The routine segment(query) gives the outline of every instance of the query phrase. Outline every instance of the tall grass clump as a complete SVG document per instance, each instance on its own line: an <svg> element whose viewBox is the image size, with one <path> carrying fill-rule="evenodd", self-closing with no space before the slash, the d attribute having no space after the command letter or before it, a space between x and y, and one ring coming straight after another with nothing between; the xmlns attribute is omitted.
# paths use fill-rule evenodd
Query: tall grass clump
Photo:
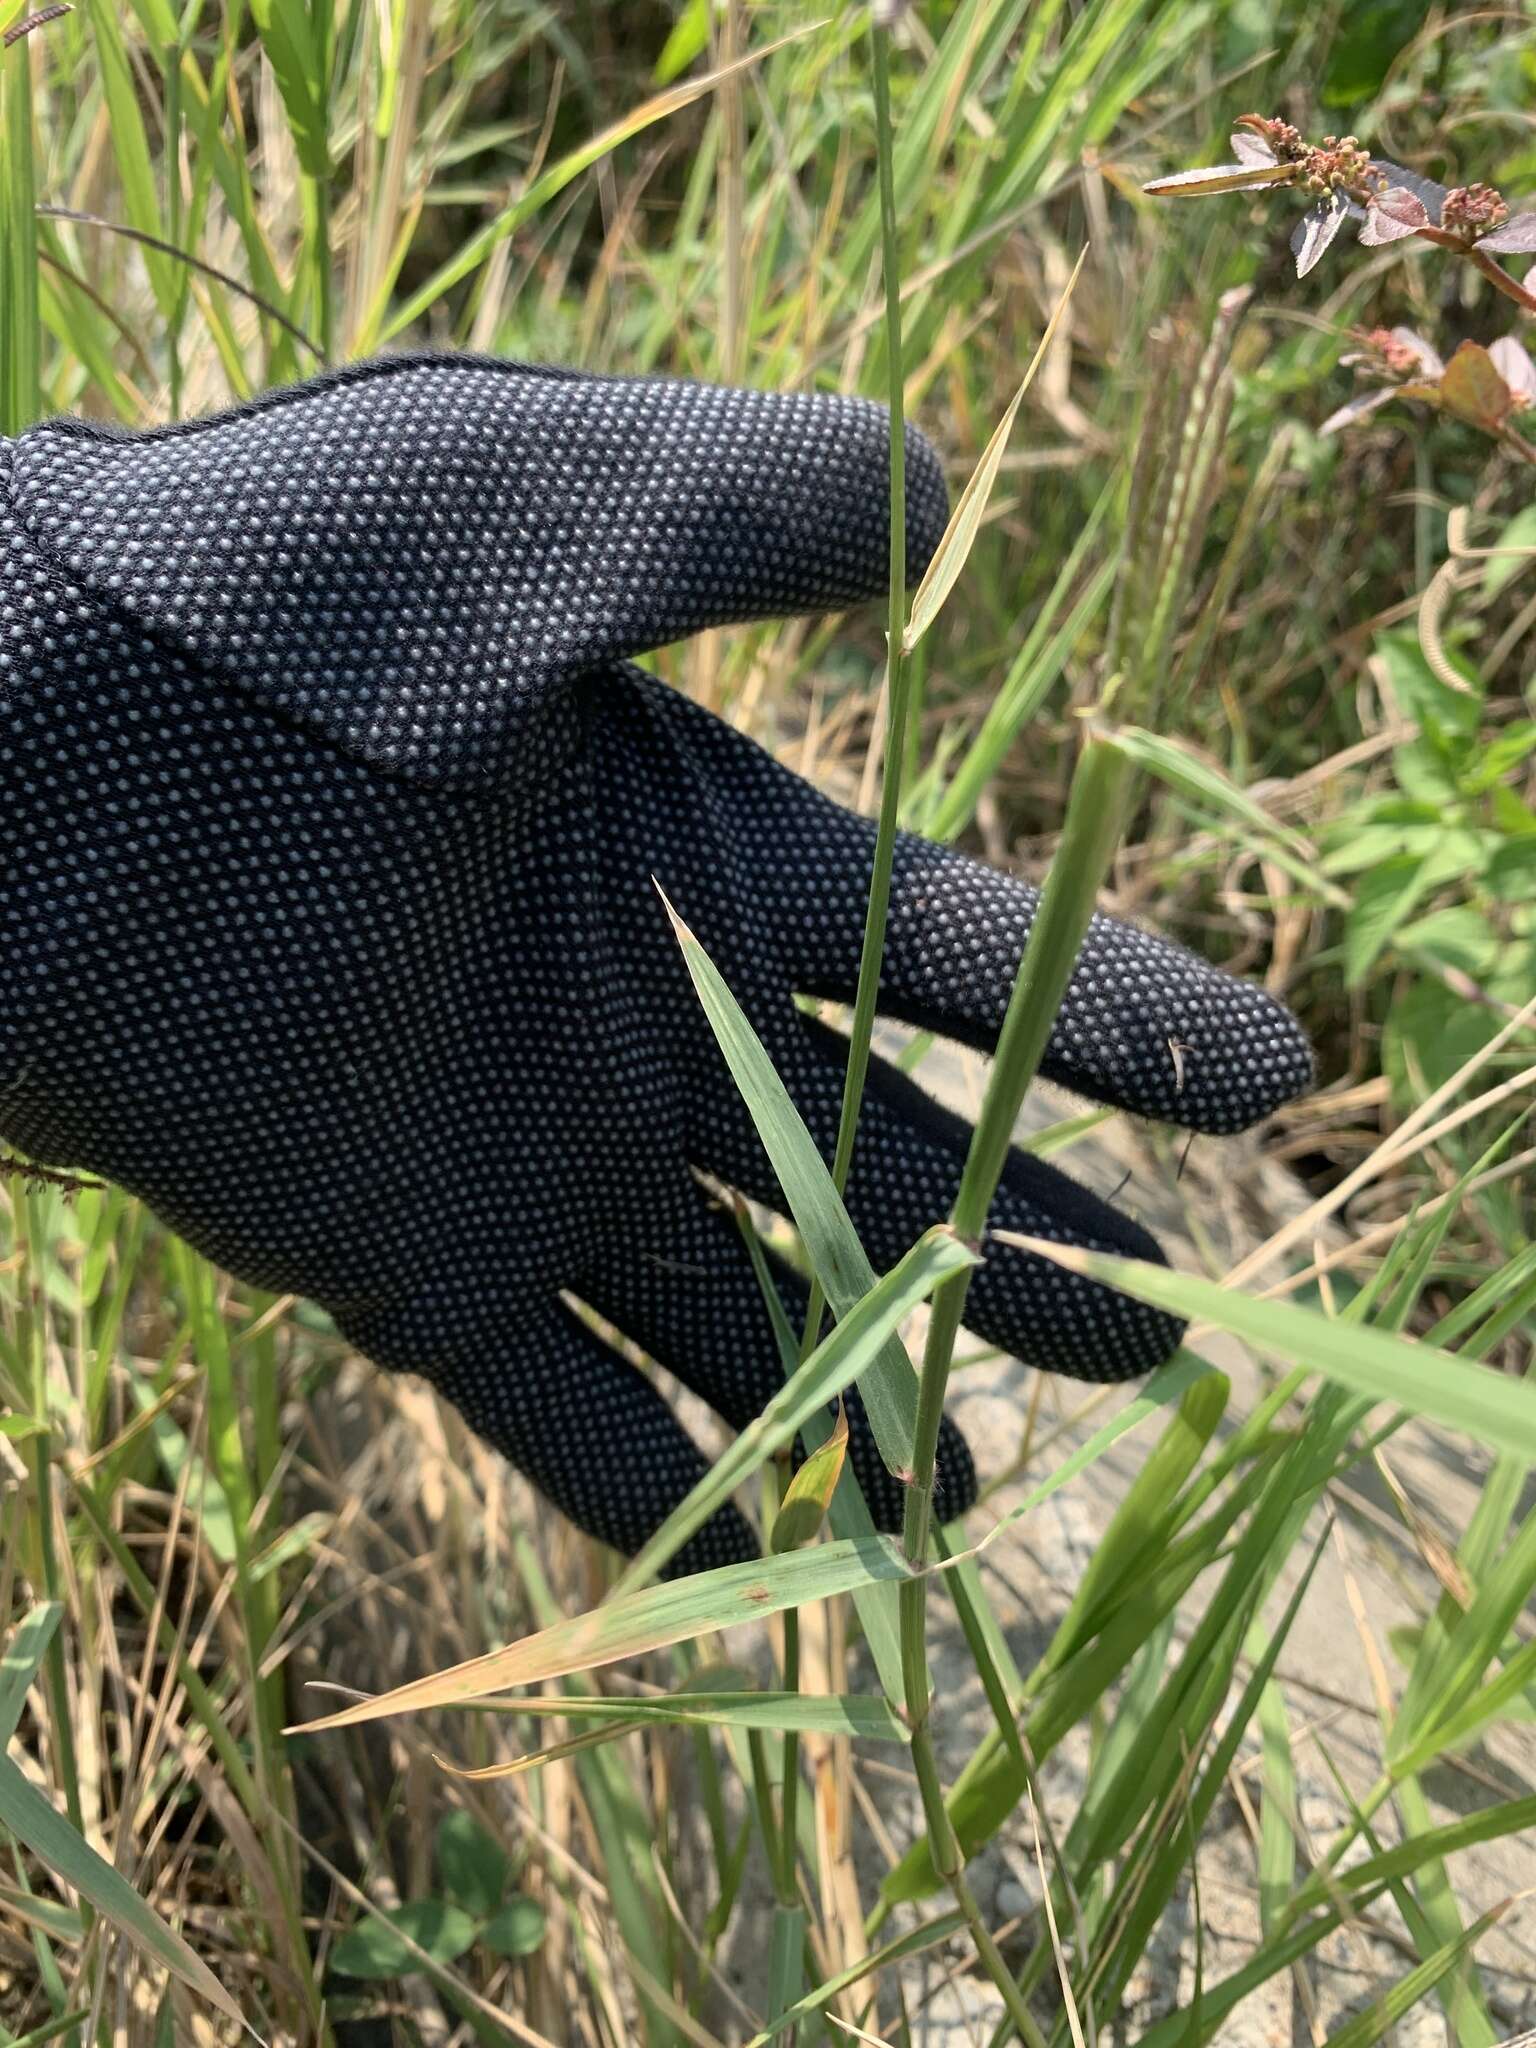
<svg viewBox="0 0 1536 2048"><path fill-rule="evenodd" d="M1536 1058L1536 723L1526 694L1533 626L1528 74L1536 31L1519 16L1282 7L1261 23L1234 0L964 0L804 13L779 5L157 0L0 4L0 435L56 410L143 426L404 343L882 396L892 409L892 583L887 616L764 627L659 654L658 669L880 823L839 1143L824 1162L706 948L675 918L679 957L788 1196L794 1230L735 1205L754 1258L772 1236L814 1283L807 1327L779 1330L785 1385L638 1558L622 1566L561 1526L421 1387L372 1374L310 1305L231 1283L120 1190L6 1157L0 1196L0 2038L10 2042L732 2042L1021 2038L1028 2043L1387 2042L1412 2014L1449 2042L1487 2048L1532 2023L1536 1248L1530 1229ZM900 1062L971 1098L976 1130L957 1201L887 1274L873 1272L841 1202L873 1035L894 832L906 823L1042 878L1044 905L985 1079L913 1036ZM1019 1119L1090 910L1108 900L1284 995L1314 1037L1324 1085L1221 1159L1100 1112ZM1173 1267L1029 1246L1191 1322L1184 1349L1143 1387L1077 1392L985 1357L959 1331L1009 1139L1135 1190L1171 1241ZM960 484L949 532L919 589L904 586L902 424L920 415ZM901 1540L876 1536L846 1467L837 1400L854 1383L911 1491ZM984 1507L946 1525L932 1479L946 1395L990 1423ZM762 1561L661 1584L660 1567L728 1494L759 1515Z"/></svg>

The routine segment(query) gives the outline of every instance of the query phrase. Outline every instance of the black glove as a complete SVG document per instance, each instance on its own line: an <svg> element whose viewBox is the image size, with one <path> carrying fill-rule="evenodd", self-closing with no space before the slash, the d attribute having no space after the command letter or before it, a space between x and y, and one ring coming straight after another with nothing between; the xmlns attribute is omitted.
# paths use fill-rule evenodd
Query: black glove
<svg viewBox="0 0 1536 2048"><path fill-rule="evenodd" d="M841 1040L797 1009L794 993L850 998L857 972L874 830L623 658L724 621L844 607L883 590L888 546L886 415L866 402L587 377L460 357L376 362L191 425L133 436L57 419L0 446L0 1133L43 1163L84 1165L132 1189L207 1255L256 1286L314 1297L371 1359L426 1375L581 1527L626 1551L638 1547L701 1474L702 1460L647 1378L603 1345L560 1294L596 1308L739 1428L781 1382L769 1320L734 1225L710 1207L693 1167L781 1208L781 1194L693 993L651 878L708 946L829 1157L842 1098ZM1096 919L1050 1048L1046 1073L1089 1096L1209 1132L1235 1131L1309 1085L1312 1063L1296 1024L1269 998L1152 936ZM995 1041L1036 892L951 851L905 836L898 847L881 1007L983 1050ZM1178 1339L1168 1317L997 1246L969 1290L971 1326L1025 1361L1097 1381L1144 1374ZM969 1132L906 1079L874 1065L847 1200L875 1266L888 1266L951 1205ZM1047 1165L1015 1154L993 1212L1010 1229L1155 1258L1147 1235ZM908 439L910 570L918 575L943 531L946 493L931 449ZM717 1515L674 1561L681 1571L751 1555L752 1534L734 1510ZM879 1523L899 1523L901 1495L857 1418L854 1465ZM942 1443L940 1512L968 1506L975 1478L954 1432ZM777 1279L797 1327L800 1285Z"/></svg>

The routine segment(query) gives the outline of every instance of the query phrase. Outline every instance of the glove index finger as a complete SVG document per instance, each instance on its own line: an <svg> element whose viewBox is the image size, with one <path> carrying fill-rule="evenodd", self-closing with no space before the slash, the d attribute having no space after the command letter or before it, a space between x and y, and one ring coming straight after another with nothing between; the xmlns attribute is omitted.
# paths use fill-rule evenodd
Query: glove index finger
<svg viewBox="0 0 1536 2048"><path fill-rule="evenodd" d="M834 609L881 594L889 576L889 422L883 407L830 394L774 394L671 380L594 377L473 357L416 355L356 366L200 422L134 435L72 421L49 421L15 443L14 508L32 542L121 621L370 763L428 784L487 788L512 773L535 778L559 741L573 677L716 624ZM947 502L937 459L914 431L908 435L907 526L912 573L920 573L942 534Z"/></svg>
<svg viewBox="0 0 1536 2048"><path fill-rule="evenodd" d="M1075 1091L1139 1115L1213 1134L1235 1133L1266 1116L1314 1085L1312 1052L1298 1021L1269 993L1204 961L1181 946L1101 913L1094 914L1042 1063L1042 1074ZM881 989L881 1010L886 1014L988 1052L994 1050L1038 904L1038 890L958 852L903 833L897 844ZM814 834L815 856L801 854L818 883L816 914L796 926L798 984L804 993L849 998L856 983L874 827L820 800L801 809L801 832Z"/></svg>

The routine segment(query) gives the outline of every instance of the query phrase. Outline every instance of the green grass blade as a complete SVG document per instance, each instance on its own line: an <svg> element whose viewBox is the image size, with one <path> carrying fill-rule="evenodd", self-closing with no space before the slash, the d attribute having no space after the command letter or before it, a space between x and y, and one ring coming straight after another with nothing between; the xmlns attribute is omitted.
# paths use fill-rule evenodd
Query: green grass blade
<svg viewBox="0 0 1536 2048"><path fill-rule="evenodd" d="M1502 1653L1516 1617L1528 1609L1536 1576L1536 1514L1534 1510L1515 1530L1502 1556L1488 1569L1469 1606L1446 1626L1426 1628L1388 1743L1388 1762L1395 1761L1401 1748L1415 1742L1427 1723L1445 1723L1470 1702L1483 1674Z"/></svg>
<svg viewBox="0 0 1536 2048"><path fill-rule="evenodd" d="M1406 2014L1445 1979L1471 1952L1484 1933L1502 1917L1511 1902L1503 1901L1480 1916L1473 1924L1446 1943L1395 1984L1368 2009L1328 2036L1326 2048L1370 2048L1393 2033Z"/></svg>
<svg viewBox="0 0 1536 2048"><path fill-rule="evenodd" d="M381 341L389 341L419 320L452 289L484 264L496 248L579 176L625 142L708 93L726 79L762 62L770 54L822 26L816 22L703 77L671 88L649 100L553 164L534 184L474 235L395 312L379 332L358 337L358 352L367 353Z"/></svg>
<svg viewBox="0 0 1536 2048"><path fill-rule="evenodd" d="M971 822L984 789L1027 724L1034 717L1101 610L1115 582L1116 564L1110 559L1092 577L1065 620L1049 637L1032 633L1020 649L970 748L955 770L927 828L930 837L951 840ZM1048 621L1057 598L1070 581L1073 565L1070 561L1064 566L1041 617ZM1102 515L1097 507L1084 528L1084 536L1093 534Z"/></svg>
<svg viewBox="0 0 1536 2048"><path fill-rule="evenodd" d="M1443 1858L1430 1856L1419 1865L1409 1885L1398 1885L1393 1892L1420 1956L1422 1970L1445 1958L1443 1965L1435 1971L1428 1988L1436 1989L1458 2048L1494 2048L1500 2034L1493 2022L1480 1974L1467 1946L1470 1930L1464 1927L1456 1894ZM1420 1839L1433 1827L1429 1803L1416 1779L1409 1778L1398 1785L1397 1798L1404 1834L1409 1839Z"/></svg>
<svg viewBox="0 0 1536 2048"><path fill-rule="evenodd" d="M100 81L111 127L115 168L121 186L127 219L139 232L164 239L165 231L159 199L154 161L140 108L140 99L126 47L122 17L106 0L87 0L87 10L98 60ZM142 255L163 317L170 317L180 286L167 256L146 246Z"/></svg>
<svg viewBox="0 0 1536 2048"><path fill-rule="evenodd" d="M1048 1671L1066 1659L1086 1636L1085 1620L1108 1601L1146 1558L1163 1552L1176 1523L1179 1494L1201 1459L1224 1414L1231 1387L1222 1374L1210 1371L1193 1378L1166 1428L1107 1523L1043 1663Z"/></svg>
<svg viewBox="0 0 1536 2048"><path fill-rule="evenodd" d="M964 1930L966 1920L958 1910L940 1915L871 1952L853 1966L829 1978L802 1996L793 2006L774 2015L762 2031L752 2037L746 2048L764 2048L797 2022L823 2010L835 1998L869 1976L943 1943Z"/></svg>
<svg viewBox="0 0 1536 2048"><path fill-rule="evenodd" d="M319 10L306 4L306 0L251 0L251 11L279 89L301 168L312 179L326 179L330 173L329 148L324 115L324 89L316 31Z"/></svg>
<svg viewBox="0 0 1536 2048"><path fill-rule="evenodd" d="M1341 1891L1355 1905L1368 1903L1400 1878L1411 1877L1429 1859L1442 1859L1484 1843L1536 1828L1536 1795L1483 1808L1472 1815L1441 1823L1417 1838L1401 1841L1342 1870L1319 1868L1305 1878L1290 1902L1287 1918L1291 1923L1333 1901Z"/></svg>
<svg viewBox="0 0 1536 2048"><path fill-rule="evenodd" d="M1089 1656L1072 1660L1061 1675L1045 1717L1030 1721L1030 1745L1038 1763L1083 1709L1096 1702L1205 1565L1198 1556L1191 1562L1181 1561L1160 1586L1141 1586L1131 1612L1121 1612ZM1195 1379L1211 1370L1191 1354L1182 1353L1156 1374L1148 1387L1036 1488L975 1546L972 1556L982 1553L1006 1529L1068 1483L1123 1436L1163 1406L1181 1398ZM951 1815L958 1838L968 1854L998 1831L1023 1795L1027 1779L995 1733L984 1740L964 1768L950 1796ZM882 1898L891 1905L925 1896L940 1883L927 1841L916 1843L882 1885Z"/></svg>
<svg viewBox="0 0 1536 2048"><path fill-rule="evenodd" d="M830 1173L761 1043L702 945L668 903L666 907L699 999L764 1146L820 1284L837 1317L843 1318L876 1286L875 1276ZM899 1474L911 1469L917 1406L917 1389L909 1358L897 1338L891 1335L880 1348L859 1386L876 1441L888 1469Z"/></svg>
<svg viewBox="0 0 1536 2048"><path fill-rule="evenodd" d="M943 1225L932 1228L896 1267L853 1304L843 1319L733 1442L622 1572L611 1597L621 1597L646 1583L704 1521L743 1483L781 1449L795 1441L807 1421L823 1413L886 1350L900 1324L947 1275L979 1263L976 1256Z"/></svg>
<svg viewBox="0 0 1536 2048"><path fill-rule="evenodd" d="M1136 2048L1197 2048L1214 2039L1232 2009L1273 1976L1304 1955L1352 1913L1375 1901L1397 1879L1411 1875L1423 1862L1523 1832L1536 1825L1536 1798L1505 1802L1464 1819L1440 1825L1421 1838L1398 1844L1342 1871L1315 1873L1305 1880L1292 1900L1286 1928L1226 1979L1204 1988L1198 2027L1189 2012L1176 2012L1155 2024L1141 2036Z"/></svg>
<svg viewBox="0 0 1536 2048"><path fill-rule="evenodd" d="M806 1915L803 1906L780 1903L775 1906L771 1928L768 1965L767 2007L770 2012L783 2011L794 2002L804 1981L803 1957L806 1934Z"/></svg>
<svg viewBox="0 0 1536 2048"><path fill-rule="evenodd" d="M872 1694L811 1694L795 1691L695 1691L691 1687L659 1698L620 1698L597 1694L555 1698L540 1696L485 1702L482 1710L504 1715L693 1726L753 1727L773 1732L799 1731L905 1743L908 1733L887 1701Z"/></svg>
<svg viewBox="0 0 1536 2048"><path fill-rule="evenodd" d="M1264 1650L1250 1674L1187 1800L1167 1809L1177 1815L1171 1831L1164 1832L1129 1910L1108 1975L1109 2005L1116 2010L1160 1918L1173 1897L1188 1858L1190 1842L1201 1839L1214 1804L1225 1788L1227 1777L1292 1628L1327 1541L1327 1529L1320 1531L1311 1555ZM1226 1632L1232 1660L1204 1691L1209 1707L1194 1726L1185 1725L1171 1750L1158 1792L1147 1806L1156 1813L1177 1783L1185 1755L1192 1755L1207 1741L1235 1673L1236 1653L1248 1629L1246 1624Z"/></svg>
<svg viewBox="0 0 1536 2048"><path fill-rule="evenodd" d="M862 1584L903 1580L911 1575L896 1543L884 1537L857 1542L840 1541L764 1560L733 1565L635 1593L555 1625L521 1641L292 1730L307 1733L438 1707L465 1704L514 1687L589 1669L852 1590Z"/></svg>
<svg viewBox="0 0 1536 2048"><path fill-rule="evenodd" d="M153 1912L116 1868L99 1855L23 1774L10 1757L0 1756L0 1822L65 1883L72 1886L116 1926L145 1957L174 1973L194 1991L243 2028L244 2020L240 2007L186 1943Z"/></svg>
<svg viewBox="0 0 1536 2048"><path fill-rule="evenodd" d="M1294 1891L1298 1805L1298 1781L1283 1690L1273 1681L1265 1686L1259 1700L1258 1715L1262 1747L1262 1797L1258 1854L1259 1901L1262 1932L1268 1937L1276 1931L1281 1910Z"/></svg>
<svg viewBox="0 0 1536 2048"><path fill-rule="evenodd" d="M602 1855L611 1913L636 1972L635 1993L640 2009L647 2048L681 2048L683 2037L660 1996L647 1995L654 1988L660 1993L671 1979L668 1909L656 1870L654 1826L638 1787L616 1751L604 1747L575 1756L573 1762ZM514 1556L535 1617L548 1623L559 1611L532 1547L521 1533L514 1540ZM589 1682L576 1675L571 1688L577 1695L587 1693Z"/></svg>
<svg viewBox="0 0 1536 2048"><path fill-rule="evenodd" d="M1181 1400L1197 1381L1211 1374L1212 1368L1193 1354L1181 1350L1149 1380L1144 1388L1120 1412L1077 1449L1053 1473L1010 1510L975 1546L977 1553L985 1551L998 1536L1078 1476L1108 1450L1115 1442L1172 1402Z"/></svg>
<svg viewBox="0 0 1536 2048"><path fill-rule="evenodd" d="M1474 1437L1500 1451L1514 1451L1536 1465L1536 1388L1438 1349L1339 1321L1290 1303L1256 1300L1193 1275L1171 1272L1151 1264L999 1232L1001 1238L1186 1319L1208 1321L1268 1353L1293 1360L1369 1400L1388 1402Z"/></svg>
<svg viewBox="0 0 1536 2048"><path fill-rule="evenodd" d="M1310 861L1313 852L1304 836L1273 817L1252 797L1214 765L1177 740L1133 727L1118 727L1115 734L1116 741L1133 761L1170 787L1221 814L1231 816L1265 839L1285 847L1293 856ZM1319 873L1313 883L1329 900L1348 905L1348 893L1331 885Z"/></svg>
<svg viewBox="0 0 1536 2048"><path fill-rule="evenodd" d="M64 1611L63 1602L45 1601L31 1608L13 1631L0 1664L0 1753L14 1733L27 1693L34 1681Z"/></svg>
<svg viewBox="0 0 1536 2048"><path fill-rule="evenodd" d="M14 436L37 417L40 410L40 334L30 44L25 40L0 54L0 434Z"/></svg>

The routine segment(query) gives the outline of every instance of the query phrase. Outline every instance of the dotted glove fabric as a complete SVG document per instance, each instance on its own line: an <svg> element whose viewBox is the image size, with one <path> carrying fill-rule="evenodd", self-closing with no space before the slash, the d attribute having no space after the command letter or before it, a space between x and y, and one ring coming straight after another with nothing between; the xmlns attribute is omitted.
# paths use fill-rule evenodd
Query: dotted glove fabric
<svg viewBox="0 0 1536 2048"><path fill-rule="evenodd" d="M342 372L194 425L130 436L57 419L0 446L0 1134L44 1164L86 1166L133 1190L207 1255L254 1285L313 1297L378 1364L423 1374L584 1530L634 1551L699 1477L703 1460L646 1375L605 1346L565 1297L588 1303L740 1428L781 1380L769 1318L734 1226L709 1205L694 1168L782 1209L782 1196L692 991L652 878L710 949L828 1157L841 1105L841 1041L793 1000L854 993L874 830L626 658L726 621L839 609L883 591L888 551L886 415L865 402L592 377L462 357L409 357ZM1311 1058L1295 1023L1269 998L1158 938L1096 918L1045 1062L1050 1076L1096 1099L1214 1133L1238 1130L1310 1084ZM906 836L898 846L881 1009L978 1048L992 1046L1036 905L1035 891L958 853ZM1094 1381L1143 1374L1178 1340L1168 1318L995 1244L969 1292L971 1327L1025 1361ZM875 1064L847 1198L875 1267L891 1265L951 1205L969 1132L909 1081ZM1011 1230L1156 1258L1147 1234L1045 1163L1013 1156L992 1219ZM942 532L947 501L935 456L917 433L908 438L910 573L919 575ZM673 1564L684 1571L753 1554L752 1532L733 1509L701 1529ZM897 1526L902 1499L855 1413L854 1464L878 1523ZM941 1512L968 1506L975 1481L964 1443L945 1432ZM800 1285L786 1270L776 1280L796 1324Z"/></svg>

